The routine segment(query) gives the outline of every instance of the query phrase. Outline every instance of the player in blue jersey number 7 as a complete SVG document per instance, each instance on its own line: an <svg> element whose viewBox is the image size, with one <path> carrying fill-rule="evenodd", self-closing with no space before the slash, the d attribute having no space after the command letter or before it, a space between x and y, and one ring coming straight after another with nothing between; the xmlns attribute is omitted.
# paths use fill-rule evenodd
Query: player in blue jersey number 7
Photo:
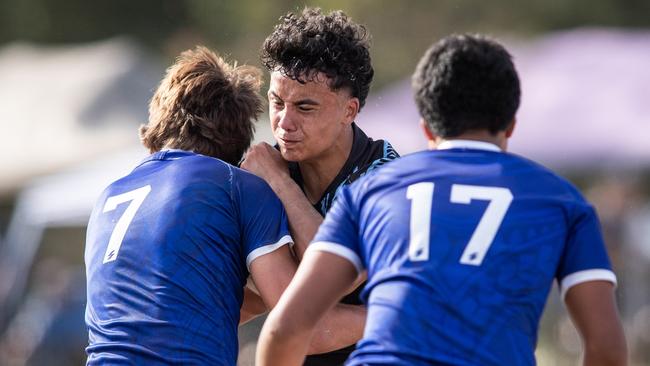
<svg viewBox="0 0 650 366"><path fill-rule="evenodd" d="M85 257L87 273L87 297L86 322L89 330L88 365L157 365L162 364L235 366L237 356L237 327L240 320L256 312L255 307L245 302L240 316L240 308L245 297L244 286L250 273L264 303L263 309L273 307L298 267L288 247L292 243L283 206L267 184L259 178L235 167L250 144L254 129L254 122L261 110L260 71L253 67L229 65L205 47L184 53L168 71L151 101L149 123L141 129L142 142L152 154L141 162L131 173L111 184L101 195L89 221ZM312 344L312 351L318 353L334 350L354 343L360 338L365 312L360 306L338 305L325 322L321 323L319 336ZM345 327L345 334L337 330L348 324L358 325Z"/></svg>
<svg viewBox="0 0 650 366"><path fill-rule="evenodd" d="M318 320L339 299L361 270L368 270L368 283L362 295L369 308L365 332L346 365L534 365L538 323L552 283L556 279L568 310L584 342L584 365L625 365L627 358L625 341L614 298L615 277L608 258L594 210L571 184L538 164L505 151L514 128L520 93L519 80L510 56L502 46L482 36L460 35L446 38L429 49L420 62L413 77L414 92L430 150L408 155L343 189L307 251L298 272L264 326L258 345L257 365L300 365Z"/></svg>

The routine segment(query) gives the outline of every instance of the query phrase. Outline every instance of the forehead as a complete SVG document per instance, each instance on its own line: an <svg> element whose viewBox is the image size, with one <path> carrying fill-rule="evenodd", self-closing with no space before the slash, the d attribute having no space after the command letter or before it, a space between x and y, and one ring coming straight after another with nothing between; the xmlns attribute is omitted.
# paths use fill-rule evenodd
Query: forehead
<svg viewBox="0 0 650 366"><path fill-rule="evenodd" d="M309 78L306 82L302 83L287 77L277 70L271 73L269 92L274 94L286 100L319 97L336 97L343 94L341 90L335 91L330 88L330 79L322 73L317 73L313 78Z"/></svg>

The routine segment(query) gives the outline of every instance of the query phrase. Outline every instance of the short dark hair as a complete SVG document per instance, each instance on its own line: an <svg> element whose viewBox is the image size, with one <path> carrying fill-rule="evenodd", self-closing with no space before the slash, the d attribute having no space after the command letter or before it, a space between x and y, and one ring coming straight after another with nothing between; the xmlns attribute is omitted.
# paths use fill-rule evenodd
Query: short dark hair
<svg viewBox="0 0 650 366"><path fill-rule="evenodd" d="M487 130L493 134L507 129L513 120L520 103L520 84L511 56L505 48L495 41L484 36L465 34L446 37L429 48L420 61L412 78L412 83L416 103L423 118L434 133L444 138L455 137L470 130Z"/></svg>
<svg viewBox="0 0 650 366"><path fill-rule="evenodd" d="M261 50L261 62L271 71L280 71L283 75L300 82L312 81L318 72L325 74L330 80L330 89L335 90L348 88L352 96L359 99L361 109L365 103L374 73L369 52L370 37L365 27L355 23L342 11L335 11L324 15L319 8L305 8L300 16L290 12L280 18L280 22L266 39Z"/></svg>
<svg viewBox="0 0 650 366"><path fill-rule="evenodd" d="M140 127L140 137L143 145L153 152L158 151L165 147L187 150L218 158L228 163L236 165L250 145L255 129L254 123L262 110L263 101L259 93L262 82L260 69L250 66L230 65L215 53L204 47L198 47L181 53L175 64L168 68L165 76L155 93L149 105L149 123Z"/></svg>

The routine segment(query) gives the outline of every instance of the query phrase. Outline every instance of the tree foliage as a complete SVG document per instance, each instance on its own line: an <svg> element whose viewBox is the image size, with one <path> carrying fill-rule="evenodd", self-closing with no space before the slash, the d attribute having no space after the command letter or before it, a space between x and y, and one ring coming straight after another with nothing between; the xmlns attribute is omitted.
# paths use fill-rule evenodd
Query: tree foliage
<svg viewBox="0 0 650 366"><path fill-rule="evenodd" d="M585 26L648 27L650 23L650 0L528 0L523 2L515 0L441 0L437 1L421 0L338 0L316 1L272 0L110 0L90 1L78 0L0 0L0 44L18 40L42 43L65 43L94 41L118 35L128 35L168 58L196 44L205 44L242 62L259 64L257 53L262 42L280 16L288 11L297 10L306 5L319 6L327 10L342 9L356 20L367 25L374 39L372 51L379 84L399 77L412 70L418 57L428 45L441 36L451 32L484 32L499 35L531 36L543 32Z"/></svg>

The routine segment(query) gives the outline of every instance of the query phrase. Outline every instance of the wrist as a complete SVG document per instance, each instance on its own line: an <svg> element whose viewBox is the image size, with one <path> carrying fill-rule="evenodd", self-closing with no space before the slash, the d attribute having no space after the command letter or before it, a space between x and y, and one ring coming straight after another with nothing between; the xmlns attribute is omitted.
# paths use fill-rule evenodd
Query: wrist
<svg viewBox="0 0 650 366"><path fill-rule="evenodd" d="M280 171L275 173L272 177L269 177L268 183L276 194L276 195L280 196L286 189L292 185L297 185L291 178L288 172Z"/></svg>

